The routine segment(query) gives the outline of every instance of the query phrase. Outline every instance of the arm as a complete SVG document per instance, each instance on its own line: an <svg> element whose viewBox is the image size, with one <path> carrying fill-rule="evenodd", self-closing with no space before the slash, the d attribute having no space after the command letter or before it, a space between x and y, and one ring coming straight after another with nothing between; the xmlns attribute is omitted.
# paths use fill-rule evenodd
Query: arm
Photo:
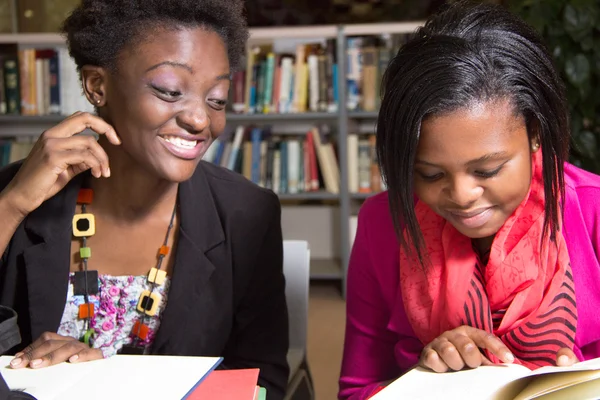
<svg viewBox="0 0 600 400"><path fill-rule="evenodd" d="M268 207L270 211L267 217L267 228L254 263L254 269L244 297L236 311L234 328L224 353L226 368L260 368L259 385L266 388L268 400L283 399L288 380L289 370L287 362L288 340L289 342L287 311L285 292L285 281L283 273L283 244L281 226L281 209L277 198L273 195L273 203Z"/></svg>
<svg viewBox="0 0 600 400"><path fill-rule="evenodd" d="M365 215L365 207L359 214L357 232L350 260L347 281L347 318L343 360L340 381L339 399L350 399L355 400L368 398L381 385L385 385L384 381L397 378L402 372L394 357L394 350L399 338L392 332L387 329L390 318L391 305L386 302L379 283L375 274L375 264L370 249L368 233L369 215Z"/></svg>
<svg viewBox="0 0 600 400"><path fill-rule="evenodd" d="M0 229L0 254L5 254L8 245L18 227L25 217L25 215L19 211L15 204L15 200L8 189L3 189L0 193L0 221L3 221L2 229Z"/></svg>

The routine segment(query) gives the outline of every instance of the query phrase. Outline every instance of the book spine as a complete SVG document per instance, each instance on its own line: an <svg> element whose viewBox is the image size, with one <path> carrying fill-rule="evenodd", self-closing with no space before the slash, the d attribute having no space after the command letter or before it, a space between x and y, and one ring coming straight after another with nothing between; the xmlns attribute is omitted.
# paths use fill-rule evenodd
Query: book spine
<svg viewBox="0 0 600 400"><path fill-rule="evenodd" d="M21 109L20 92L19 65L19 60L15 57L4 59L4 77L7 108L7 114L19 114Z"/></svg>

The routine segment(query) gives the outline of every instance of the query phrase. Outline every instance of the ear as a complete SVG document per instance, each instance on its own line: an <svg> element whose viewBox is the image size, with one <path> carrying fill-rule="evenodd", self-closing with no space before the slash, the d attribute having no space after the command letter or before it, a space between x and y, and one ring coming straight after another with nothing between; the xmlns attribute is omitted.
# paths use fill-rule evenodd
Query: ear
<svg viewBox="0 0 600 400"><path fill-rule="evenodd" d="M81 76L83 88L86 97L91 104L98 108L104 106L106 101L106 88L107 72L103 67L86 65L81 68Z"/></svg>
<svg viewBox="0 0 600 400"><path fill-rule="evenodd" d="M529 124L528 128L528 132L531 152L534 153L539 150L541 146L541 142L540 138L541 130L538 119L533 118Z"/></svg>

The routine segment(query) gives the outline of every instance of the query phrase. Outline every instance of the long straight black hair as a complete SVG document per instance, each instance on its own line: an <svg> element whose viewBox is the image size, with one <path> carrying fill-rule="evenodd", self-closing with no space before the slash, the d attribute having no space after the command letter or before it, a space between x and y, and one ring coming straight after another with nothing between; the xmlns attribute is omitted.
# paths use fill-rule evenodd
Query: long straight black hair
<svg viewBox="0 0 600 400"><path fill-rule="evenodd" d="M516 113L525 118L530 139L537 136L543 153L543 170L545 205L544 237L549 233L553 240L559 227L559 197L564 198L563 162L567 161L570 137L568 112L564 86L553 64L552 58L538 34L517 16L500 6L459 2L429 19L399 51L385 72L382 85L382 101L377 124L377 152L384 181L388 188L390 209L399 241L409 253L413 251L424 266L423 239L414 211L413 170L422 122L429 117L463 109L475 103L509 99ZM407 238L403 236L402 226L407 232Z"/></svg>

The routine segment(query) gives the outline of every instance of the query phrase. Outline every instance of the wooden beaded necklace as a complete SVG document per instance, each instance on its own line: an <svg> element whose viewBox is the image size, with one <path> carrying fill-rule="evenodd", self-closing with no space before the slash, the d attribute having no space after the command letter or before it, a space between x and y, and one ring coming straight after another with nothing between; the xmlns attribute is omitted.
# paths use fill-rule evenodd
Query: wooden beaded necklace
<svg viewBox="0 0 600 400"><path fill-rule="evenodd" d="M84 303L79 306L78 318L85 320L85 332L79 340L91 346L93 342L94 331L91 325L91 320L94 315L94 304L89 301L90 295L97 295L99 290L98 283L98 270L88 270L88 261L91 256L91 248L87 246L87 239L95 234L95 218L93 214L86 212L86 208L93 200L93 189L81 188L78 194L77 202L81 207L81 213L73 215L73 236L81 239L80 256L82 263L82 270L74 273L74 295L84 295ZM159 249L157 265L150 270L148 277L150 288L142 291L136 307L141 316L135 323L132 330L133 339L131 344L122 347L120 354L143 354L146 348L138 343L148 338L149 328L145 318L155 316L161 300L160 295L153 290L158 286L162 285L166 277L166 271L161 269L163 259L169 252L168 240L170 232L173 227L177 208L175 204L163 244Z"/></svg>

